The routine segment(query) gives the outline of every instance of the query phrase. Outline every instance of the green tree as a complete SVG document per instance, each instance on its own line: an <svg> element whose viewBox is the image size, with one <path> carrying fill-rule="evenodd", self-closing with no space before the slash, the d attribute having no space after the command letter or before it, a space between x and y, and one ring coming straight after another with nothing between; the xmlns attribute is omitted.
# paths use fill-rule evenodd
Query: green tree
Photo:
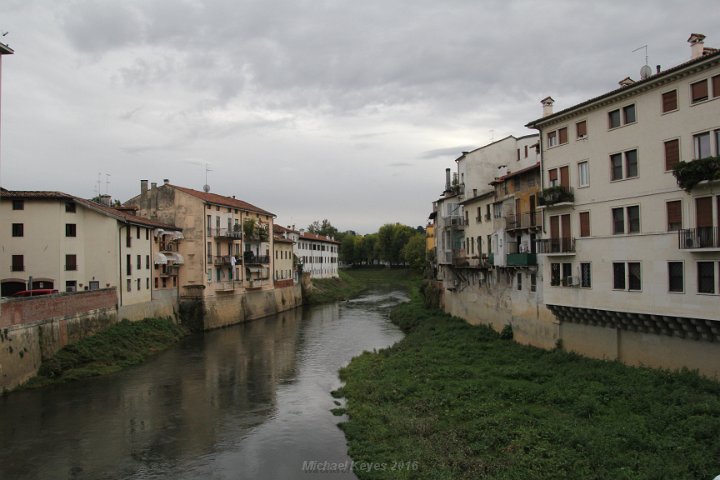
<svg viewBox="0 0 720 480"><path fill-rule="evenodd" d="M338 235L338 229L333 226L328 219L323 219L322 222L317 220L310 224L307 228L308 232L316 234L336 238Z"/></svg>
<svg viewBox="0 0 720 480"><path fill-rule="evenodd" d="M415 232L410 238L404 246L401 251L404 262L414 269L419 271L423 271L427 262L426 261L426 245L425 234Z"/></svg>

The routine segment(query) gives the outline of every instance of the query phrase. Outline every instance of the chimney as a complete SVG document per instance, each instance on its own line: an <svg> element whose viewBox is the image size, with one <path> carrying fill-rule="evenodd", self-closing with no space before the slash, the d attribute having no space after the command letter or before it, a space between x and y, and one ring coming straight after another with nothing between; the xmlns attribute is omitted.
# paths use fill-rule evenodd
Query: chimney
<svg viewBox="0 0 720 480"><path fill-rule="evenodd" d="M169 179L165 178L167 179L163 179L163 183L164 185L168 185L170 183Z"/></svg>
<svg viewBox="0 0 720 480"><path fill-rule="evenodd" d="M99 196L100 202L100 203L105 206L111 206L111 196L107 194L103 194Z"/></svg>
<svg viewBox="0 0 720 480"><path fill-rule="evenodd" d="M625 78L619 82L618 82L621 87L626 87L631 85L635 83L636 82L629 77L627 77Z"/></svg>
<svg viewBox="0 0 720 480"><path fill-rule="evenodd" d="M151 185L151 190L155 190L157 188L157 184L156 182L152 182Z"/></svg>
<svg viewBox="0 0 720 480"><path fill-rule="evenodd" d="M690 43L691 49L691 59L695 59L699 58L703 55L704 47L704 43L705 35L697 33L692 33L687 41Z"/></svg>
<svg viewBox="0 0 720 480"><path fill-rule="evenodd" d="M661 65L656 65L656 72L657 74L661 73Z"/></svg>
<svg viewBox="0 0 720 480"><path fill-rule="evenodd" d="M446 181L445 192L450 191L451 187L451 170L450 168L446 168L445 172L446 174Z"/></svg>
<svg viewBox="0 0 720 480"><path fill-rule="evenodd" d="M475 188L473 188L473 197L476 197L477 195L477 189Z"/></svg>
<svg viewBox="0 0 720 480"><path fill-rule="evenodd" d="M141 196L145 196L147 192L148 188L148 180L141 180Z"/></svg>
<svg viewBox="0 0 720 480"><path fill-rule="evenodd" d="M553 109L554 99L549 96L541 100L541 103L543 107L543 117L546 117L553 114Z"/></svg>

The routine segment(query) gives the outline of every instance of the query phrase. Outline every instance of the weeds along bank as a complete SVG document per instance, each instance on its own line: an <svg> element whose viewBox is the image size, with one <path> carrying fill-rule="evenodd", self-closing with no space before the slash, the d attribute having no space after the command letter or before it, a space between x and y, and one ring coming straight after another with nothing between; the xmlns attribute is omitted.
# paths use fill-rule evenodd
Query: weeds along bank
<svg viewBox="0 0 720 480"><path fill-rule="evenodd" d="M408 288L420 279L420 275L411 269L400 269L380 267L378 268L357 268L340 270L338 278L312 280L311 284L304 286L303 295L304 303L310 305L350 299L370 289L391 287Z"/></svg>
<svg viewBox="0 0 720 480"><path fill-rule="evenodd" d="M520 345L483 326L470 326L464 321L424 307L421 295L415 290L411 302L397 307L390 318L407 333L405 338L388 349L360 355L340 372L345 385L333 394L347 399L345 408L337 413L348 413L348 421L341 424L349 443L349 454L356 463L376 464L386 468L355 472L362 479L390 478L515 479L598 479L713 478L720 473L720 384L689 372L676 373L625 366L619 363L588 359L558 350L550 351ZM414 469L392 470L400 462L410 462Z"/></svg>

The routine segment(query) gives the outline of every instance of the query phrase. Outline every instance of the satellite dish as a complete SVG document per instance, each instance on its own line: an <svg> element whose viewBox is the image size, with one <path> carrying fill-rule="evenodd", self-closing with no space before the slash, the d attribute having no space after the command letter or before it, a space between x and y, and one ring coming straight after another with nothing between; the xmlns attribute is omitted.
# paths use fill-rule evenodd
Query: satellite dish
<svg viewBox="0 0 720 480"><path fill-rule="evenodd" d="M645 64L642 68L641 66L640 75L641 79L645 79L652 75L652 70L650 66L646 65Z"/></svg>
<svg viewBox="0 0 720 480"><path fill-rule="evenodd" d="M206 184L203 186L203 190L205 193L209 193L210 189L210 186L207 184Z"/></svg>

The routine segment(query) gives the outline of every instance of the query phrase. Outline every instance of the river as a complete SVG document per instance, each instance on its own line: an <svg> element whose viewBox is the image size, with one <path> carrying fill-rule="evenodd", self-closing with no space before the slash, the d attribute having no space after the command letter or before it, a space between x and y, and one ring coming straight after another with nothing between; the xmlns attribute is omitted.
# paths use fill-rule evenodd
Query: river
<svg viewBox="0 0 720 480"><path fill-rule="evenodd" d="M341 385L336 371L364 350L383 349L402 338L402 334L387 318L388 310L407 298L403 292L372 292L350 301L288 311L275 316L193 336L139 366L106 377L84 380L42 389L17 392L0 398L0 479L295 479L328 478L328 473L303 471L314 462L324 468L349 461L344 435L337 425L344 417L334 417L330 410L336 406L330 392ZM357 478L350 472L330 475L333 479Z"/></svg>

